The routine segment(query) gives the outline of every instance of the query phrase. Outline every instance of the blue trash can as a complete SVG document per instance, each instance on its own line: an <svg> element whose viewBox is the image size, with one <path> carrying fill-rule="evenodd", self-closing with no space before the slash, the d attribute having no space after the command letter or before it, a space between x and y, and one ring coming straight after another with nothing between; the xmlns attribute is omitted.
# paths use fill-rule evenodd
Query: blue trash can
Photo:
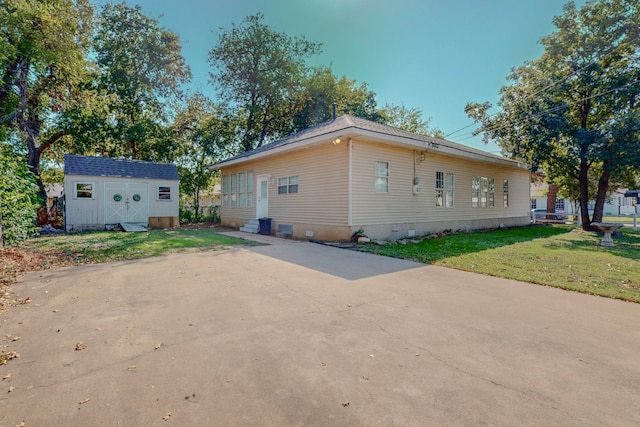
<svg viewBox="0 0 640 427"><path fill-rule="evenodd" d="M272 219L270 218L265 217L263 218L259 218L259 234L264 235L271 235L271 223Z"/></svg>

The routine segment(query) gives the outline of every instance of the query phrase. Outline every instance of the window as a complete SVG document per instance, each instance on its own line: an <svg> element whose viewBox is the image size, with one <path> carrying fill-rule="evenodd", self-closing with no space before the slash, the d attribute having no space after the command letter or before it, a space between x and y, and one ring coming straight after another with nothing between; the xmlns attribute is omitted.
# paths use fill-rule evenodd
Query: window
<svg viewBox="0 0 640 427"><path fill-rule="evenodd" d="M246 205L247 207L251 207L253 206L254 194L254 178L253 171L247 171L246 176Z"/></svg>
<svg viewBox="0 0 640 427"><path fill-rule="evenodd" d="M555 211L557 212L564 211L565 209L565 199L556 199L555 206Z"/></svg>
<svg viewBox="0 0 640 427"><path fill-rule="evenodd" d="M239 172L236 174L224 175L222 178L222 207L254 207L254 176L253 171L248 171L246 172Z"/></svg>
<svg viewBox="0 0 640 427"><path fill-rule="evenodd" d="M278 194L298 193L298 176L292 176L290 177L278 178Z"/></svg>
<svg viewBox="0 0 640 427"><path fill-rule="evenodd" d="M495 182L494 178L488 178L488 206L490 207L494 207L495 205Z"/></svg>
<svg viewBox="0 0 640 427"><path fill-rule="evenodd" d="M473 177L472 180L472 207L476 207L476 208L480 207L479 201L480 199L480 177Z"/></svg>
<svg viewBox="0 0 640 427"><path fill-rule="evenodd" d="M448 173L437 171L436 174L436 207L446 207L450 208L454 207L454 200L455 178L453 173Z"/></svg>
<svg viewBox="0 0 640 427"><path fill-rule="evenodd" d="M436 174L436 207L442 207L444 204L444 172L437 171Z"/></svg>
<svg viewBox="0 0 640 427"><path fill-rule="evenodd" d="M239 174L238 172L238 207L244 207L245 205L245 176L244 172L240 172Z"/></svg>
<svg viewBox="0 0 640 427"><path fill-rule="evenodd" d="M171 200L171 187L169 186L158 186L158 200Z"/></svg>
<svg viewBox="0 0 640 427"><path fill-rule="evenodd" d="M447 173L445 183L445 207L451 208L454 207L454 196L455 182L455 178L453 173Z"/></svg>
<svg viewBox="0 0 640 427"><path fill-rule="evenodd" d="M229 191L229 175L225 175L222 179L222 206L224 207L228 207L230 198Z"/></svg>
<svg viewBox="0 0 640 427"><path fill-rule="evenodd" d="M537 207L537 199L531 199L531 209L536 209Z"/></svg>
<svg viewBox="0 0 640 427"><path fill-rule="evenodd" d="M232 174L231 176L230 174L230 206L232 207L236 207L237 205L237 176L236 174Z"/></svg>
<svg viewBox="0 0 640 427"><path fill-rule="evenodd" d="M74 199L94 199L94 183L86 182L75 182L74 189Z"/></svg>
<svg viewBox="0 0 640 427"><path fill-rule="evenodd" d="M508 207L509 205L509 189L508 180L506 179L504 180L503 181L503 207Z"/></svg>
<svg viewBox="0 0 640 427"><path fill-rule="evenodd" d="M375 161L375 168L374 172L375 176L375 192L380 193L387 193L389 188L389 162Z"/></svg>
<svg viewBox="0 0 640 427"><path fill-rule="evenodd" d="M491 207L495 206L495 182L494 178L482 177L472 177L472 207Z"/></svg>

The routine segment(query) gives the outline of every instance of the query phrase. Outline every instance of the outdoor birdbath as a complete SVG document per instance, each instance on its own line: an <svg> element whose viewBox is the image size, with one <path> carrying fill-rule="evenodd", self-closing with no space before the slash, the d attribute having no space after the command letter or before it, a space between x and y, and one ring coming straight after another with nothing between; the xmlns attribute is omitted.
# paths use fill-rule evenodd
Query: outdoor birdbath
<svg viewBox="0 0 640 427"><path fill-rule="evenodd" d="M624 224L620 223L595 222L590 224L594 226L604 233L604 236L599 246L608 247L615 247L612 237L612 233L618 229L624 226Z"/></svg>

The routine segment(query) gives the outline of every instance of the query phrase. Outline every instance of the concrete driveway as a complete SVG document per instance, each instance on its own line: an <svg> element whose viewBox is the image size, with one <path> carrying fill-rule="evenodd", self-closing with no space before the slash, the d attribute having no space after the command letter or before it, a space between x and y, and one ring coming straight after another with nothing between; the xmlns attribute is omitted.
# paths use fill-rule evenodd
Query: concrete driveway
<svg viewBox="0 0 640 427"><path fill-rule="evenodd" d="M10 309L0 317L2 350L21 354L0 368L0 426L55 426L196 426L317 425L321 426L552 425L573 426L640 425L640 305L306 243L287 243L268 246L168 256L137 261L63 269L27 275L15 289L32 303Z"/></svg>

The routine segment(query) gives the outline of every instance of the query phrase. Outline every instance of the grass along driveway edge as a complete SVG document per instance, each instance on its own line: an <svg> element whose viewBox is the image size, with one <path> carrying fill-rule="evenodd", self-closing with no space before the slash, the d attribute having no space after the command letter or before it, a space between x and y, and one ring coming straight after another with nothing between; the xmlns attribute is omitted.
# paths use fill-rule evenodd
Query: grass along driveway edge
<svg viewBox="0 0 640 427"><path fill-rule="evenodd" d="M363 251L489 275L634 302L640 303L640 234L628 228L622 229L622 236L614 237L615 248L604 248L599 246L601 235L567 226L545 225L453 235L404 244L399 243L383 245L370 244L357 248Z"/></svg>

